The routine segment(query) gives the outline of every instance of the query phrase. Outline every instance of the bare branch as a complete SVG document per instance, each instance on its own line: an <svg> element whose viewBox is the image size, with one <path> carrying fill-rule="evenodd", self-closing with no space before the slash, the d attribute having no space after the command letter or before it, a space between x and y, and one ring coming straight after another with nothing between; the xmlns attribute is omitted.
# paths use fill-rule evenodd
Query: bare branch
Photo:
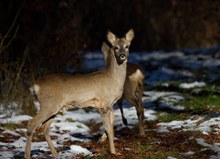
<svg viewBox="0 0 220 159"><path fill-rule="evenodd" d="M16 22L20 13L20 11L23 5L23 2L22 4L18 10L12 23L10 27L4 36L3 37L0 33L0 56L1 54L12 42L15 38L17 34L17 32L19 28L19 26L17 26L13 34L13 35L9 41L5 44L6 39L11 36L8 36L12 33L13 29L14 27L15 29Z"/></svg>

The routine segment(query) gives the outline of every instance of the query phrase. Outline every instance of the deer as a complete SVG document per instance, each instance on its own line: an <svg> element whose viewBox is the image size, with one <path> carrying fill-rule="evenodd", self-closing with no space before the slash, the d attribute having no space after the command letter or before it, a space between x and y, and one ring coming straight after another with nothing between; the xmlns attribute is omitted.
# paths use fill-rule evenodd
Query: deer
<svg viewBox="0 0 220 159"><path fill-rule="evenodd" d="M109 147L111 154L116 154L116 151L114 143L114 132L113 128L114 122L114 112L113 105L121 98L123 91L123 86L125 81L126 75L127 60L129 52L128 49L134 37L134 33L131 28L119 42L119 45L124 47L124 51L118 52L111 48L104 42L101 49L105 59L106 63L105 69L91 73L82 75L54 74L46 75L36 80L30 89L40 104L40 109L37 114L28 123L26 137L25 155L23 156L27 159L30 159L31 155L31 145L33 134L36 128L40 126L43 127L43 133L46 140L48 144L50 150L54 158L57 156L57 152L52 143L51 138L49 134L50 126L56 114L64 109L69 109L74 107L83 108L90 107L98 109L106 132L108 137ZM107 34L111 34L110 30Z"/></svg>
<svg viewBox="0 0 220 159"><path fill-rule="evenodd" d="M145 132L144 131L144 111L142 103L142 98L144 87L144 72L141 66L137 64L128 62L127 64L126 79L123 88L123 94L121 98L119 99L117 103L120 109L121 114L123 123L127 126L127 120L124 116L122 102L123 104L123 100L127 100L130 104L135 106L137 112L138 120L139 134L140 136L144 136ZM111 32L110 31L107 35L107 39L108 41L111 45L115 52L123 52L126 47L130 47L128 46L123 46L120 41L121 39Z"/></svg>
<svg viewBox="0 0 220 159"><path fill-rule="evenodd" d="M127 120L124 115L122 103L123 103L123 100L127 100L130 104L135 106L137 112L138 122L139 134L140 136L144 136L145 135L144 128L144 111L142 102L142 98L144 87L144 72L141 66L137 64L128 62L127 64L126 79L124 84L123 93L122 97L119 99L117 103L120 109L121 114L122 118L123 124L127 126L128 124Z"/></svg>

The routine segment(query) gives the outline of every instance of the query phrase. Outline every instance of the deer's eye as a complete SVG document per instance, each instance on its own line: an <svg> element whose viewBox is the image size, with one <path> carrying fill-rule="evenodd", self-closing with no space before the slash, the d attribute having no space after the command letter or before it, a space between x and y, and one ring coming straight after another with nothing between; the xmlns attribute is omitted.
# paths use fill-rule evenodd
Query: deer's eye
<svg viewBox="0 0 220 159"><path fill-rule="evenodd" d="M129 47L129 45L125 45L125 49L128 49Z"/></svg>

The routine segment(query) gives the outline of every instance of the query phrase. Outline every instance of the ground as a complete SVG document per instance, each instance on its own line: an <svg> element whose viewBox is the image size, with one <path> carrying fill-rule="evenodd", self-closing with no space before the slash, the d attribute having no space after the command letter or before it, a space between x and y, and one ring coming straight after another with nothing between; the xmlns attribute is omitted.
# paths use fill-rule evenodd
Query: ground
<svg viewBox="0 0 220 159"><path fill-rule="evenodd" d="M199 158L203 159L210 158L216 158L220 157L220 138L219 134L220 128L220 118L207 118L197 115L188 115L188 113L183 111L179 112L172 116L168 113L165 112L159 113L157 111L145 109L145 123L144 125L146 136L139 136L138 133L136 111L134 107L125 108L125 114L129 123L128 127L124 126L121 121L120 111L116 107L115 116L116 116L115 125L115 144L117 152L117 155L111 155L109 152L108 142L98 143L98 139L104 130L98 113L96 110L88 110L80 109L69 111L64 115L59 114L52 125L51 130L51 135L54 143L59 153L59 158L95 158L99 159L114 158L124 159L129 158L139 159L144 158L152 159L177 158L187 158L194 159ZM26 128L27 122L31 117L26 115L21 115L10 118L1 120L0 139L0 154L1 158L23 158L24 152ZM33 158L53 158L44 139L41 128L38 128L33 138L32 151ZM155 97L156 92L151 92ZM145 94L150 94L150 92L146 92ZM175 115L179 115L178 119ZM161 95L162 92L157 92ZM168 98L167 93L165 98ZM173 97L172 94L169 98Z"/></svg>
<svg viewBox="0 0 220 159"><path fill-rule="evenodd" d="M58 114L55 119L51 127L50 135L52 136L53 142L58 152L58 158L91 158L104 159L109 158L126 159L135 158L140 159L144 158L151 159L173 159L177 158L202 159L220 159L220 93L219 88L220 80L220 62L218 49L215 47L209 49L185 50L167 53L162 51L147 53L134 53L129 56L131 62L139 63L145 71L145 89L142 100L144 106L145 122L144 120L145 136L138 136L136 109L124 101L124 109L125 115L128 121L128 126L123 125L118 107L115 104L115 144L118 155L113 155L109 154L109 149L108 142L98 143L98 139L104 131L99 114L95 109L78 109L70 110L64 115ZM0 104L0 159L14 159L23 158L26 139L26 129L27 123L32 117L28 115L14 112L15 103L13 103L6 112ZM32 149L32 158L38 159L45 158L53 158L44 139L41 128L38 128L33 138ZM83 71L95 71L94 66L99 67L103 67L103 60L101 55L96 53L90 53L85 58L83 65L88 69ZM91 64L92 59L96 64Z"/></svg>

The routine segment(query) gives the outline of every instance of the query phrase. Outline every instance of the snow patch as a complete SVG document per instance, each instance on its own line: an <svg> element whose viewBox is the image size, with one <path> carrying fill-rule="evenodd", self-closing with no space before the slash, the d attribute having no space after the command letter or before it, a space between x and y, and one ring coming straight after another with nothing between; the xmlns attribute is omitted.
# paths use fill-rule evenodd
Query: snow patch
<svg viewBox="0 0 220 159"><path fill-rule="evenodd" d="M75 145L71 145L70 148L72 153L77 154L75 155L82 154L86 156L89 156L87 155L91 156L92 154L92 152L91 152L85 148L80 147L82 146Z"/></svg>
<svg viewBox="0 0 220 159"><path fill-rule="evenodd" d="M16 116L13 116L9 118L4 118L0 120L1 125L2 124L13 123L18 124L22 122L23 121L27 121L31 119L32 119L32 117L28 115L20 115Z"/></svg>
<svg viewBox="0 0 220 159"><path fill-rule="evenodd" d="M200 82L194 81L196 82L188 83L183 83L178 86L181 88L188 89L196 87L202 87L206 86L206 83L204 82Z"/></svg>
<svg viewBox="0 0 220 159"><path fill-rule="evenodd" d="M65 132L68 131L74 133L81 133L88 132L90 131L89 127L84 124L80 122L54 122L51 124L52 130L58 131L57 130L61 132Z"/></svg>
<svg viewBox="0 0 220 159"><path fill-rule="evenodd" d="M220 146L217 144L212 145L205 142L205 140L201 138L197 139L196 138L197 143L203 146L208 148L217 153L217 154L215 157L214 155L210 156L210 158L208 159L219 159L220 157Z"/></svg>
<svg viewBox="0 0 220 159"><path fill-rule="evenodd" d="M163 127L169 129L182 129L186 131L189 130L195 130L196 126L197 128L197 123L203 119L204 118L200 118L193 120L194 119L189 119L181 121L179 121L175 120L170 122L164 123L158 123L157 125L161 127Z"/></svg>
<svg viewBox="0 0 220 159"><path fill-rule="evenodd" d="M203 122L200 122L205 118L200 117L197 119L189 119L181 121L175 121L175 120L170 122L164 123L158 123L157 125L162 128L158 128L161 129L183 129L185 131L200 131L204 134L207 135L211 132L220 133L220 117L212 118Z"/></svg>
<svg viewBox="0 0 220 159"><path fill-rule="evenodd" d="M14 131L8 130L6 130L1 133L3 134L9 134L15 136L20 136L20 134Z"/></svg>

